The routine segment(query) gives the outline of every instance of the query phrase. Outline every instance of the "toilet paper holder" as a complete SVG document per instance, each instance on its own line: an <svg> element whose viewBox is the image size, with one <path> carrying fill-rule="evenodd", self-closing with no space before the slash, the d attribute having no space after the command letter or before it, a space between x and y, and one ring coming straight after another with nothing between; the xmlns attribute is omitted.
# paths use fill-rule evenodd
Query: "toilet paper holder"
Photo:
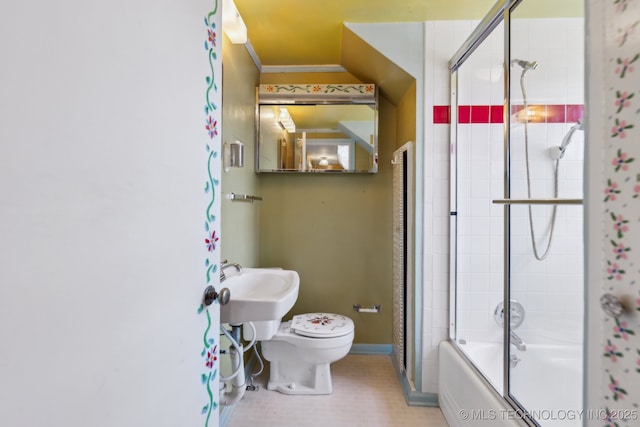
<svg viewBox="0 0 640 427"><path fill-rule="evenodd" d="M366 313L379 313L380 311L381 305L379 304L375 304L370 308L364 308L359 304L353 304L353 310L357 312Z"/></svg>

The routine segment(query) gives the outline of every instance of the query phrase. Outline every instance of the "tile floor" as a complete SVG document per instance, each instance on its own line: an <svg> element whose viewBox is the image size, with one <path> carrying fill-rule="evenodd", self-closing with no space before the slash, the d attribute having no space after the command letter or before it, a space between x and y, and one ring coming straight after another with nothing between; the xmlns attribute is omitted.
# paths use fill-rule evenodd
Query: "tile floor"
<svg viewBox="0 0 640 427"><path fill-rule="evenodd" d="M340 427L399 427L449 427L439 408L407 406L390 356L380 355L348 355L343 359L331 365L333 382L333 393L329 395L307 396L286 395L265 389L268 376L267 368L254 382L261 387L257 392L248 391L235 408L225 427L296 427L300 426L309 427L323 426Z"/></svg>

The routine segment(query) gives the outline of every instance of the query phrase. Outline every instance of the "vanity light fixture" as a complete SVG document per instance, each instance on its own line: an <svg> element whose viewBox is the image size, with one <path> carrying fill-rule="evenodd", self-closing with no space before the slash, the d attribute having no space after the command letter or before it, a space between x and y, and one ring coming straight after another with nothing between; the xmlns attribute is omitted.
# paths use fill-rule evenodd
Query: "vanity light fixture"
<svg viewBox="0 0 640 427"><path fill-rule="evenodd" d="M290 115L290 114L286 108L280 108L280 113L278 118L278 122L283 129L287 130L288 133L295 133L296 127L294 122Z"/></svg>
<svg viewBox="0 0 640 427"><path fill-rule="evenodd" d="M222 26L223 30L233 44L247 44L248 39L246 26L233 0L222 0Z"/></svg>

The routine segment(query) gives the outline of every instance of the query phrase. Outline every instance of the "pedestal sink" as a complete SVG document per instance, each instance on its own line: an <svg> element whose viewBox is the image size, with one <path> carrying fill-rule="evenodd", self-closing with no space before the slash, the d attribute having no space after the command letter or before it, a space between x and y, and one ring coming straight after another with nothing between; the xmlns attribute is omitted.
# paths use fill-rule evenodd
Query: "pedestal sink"
<svg viewBox="0 0 640 427"><path fill-rule="evenodd" d="M292 308L297 299L299 288L299 276L297 272L290 270L263 268L244 268L239 272L229 270L225 271L227 277L220 286L230 289L230 299L227 305L220 305L220 323L239 324L247 322L253 322L279 320Z"/></svg>

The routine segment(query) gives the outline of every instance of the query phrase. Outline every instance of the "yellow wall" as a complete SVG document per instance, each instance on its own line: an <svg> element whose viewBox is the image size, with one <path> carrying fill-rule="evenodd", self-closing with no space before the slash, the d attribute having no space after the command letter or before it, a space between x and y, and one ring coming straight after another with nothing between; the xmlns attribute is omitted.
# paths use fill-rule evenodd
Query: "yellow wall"
<svg viewBox="0 0 640 427"><path fill-rule="evenodd" d="M260 195L264 201L252 203L234 202L222 199L222 257L246 266L279 267L295 270L300 274L301 283L298 301L286 318L298 313L322 311L343 314L355 320L355 343L388 344L392 342L392 245L391 158L393 151L408 140L415 140L415 83L396 106L380 96L379 121L379 170L378 174L324 175L254 173L255 129L254 125L255 89L258 83L362 83L350 73L279 73L259 75L243 46L229 45L225 37L223 52L224 74L223 140L241 139L245 144L245 167L222 173L222 191ZM381 314L358 314L351 308L356 302L366 307L381 303Z"/></svg>
<svg viewBox="0 0 640 427"><path fill-rule="evenodd" d="M397 129L397 139L396 148L398 148L409 141L416 141L416 84L415 79L398 104L397 109L397 120L398 124Z"/></svg>
<svg viewBox="0 0 640 427"><path fill-rule="evenodd" d="M260 179L265 200L262 206L260 226L260 263L264 266L277 266L298 271L301 281L299 298L291 314L322 311L347 315L354 320L356 333L355 342L366 343L391 343L391 175L390 160L395 141L394 134L395 108L382 99L380 111L381 123L379 135L380 149L380 168L377 174L332 175L302 174L261 174ZM381 314L357 314L351 309L354 302L366 306L382 304Z"/></svg>
<svg viewBox="0 0 640 427"><path fill-rule="evenodd" d="M245 145L244 168L232 168L227 172L222 171L221 184L223 195L233 192L243 194L260 195L260 183L254 171L255 148L255 88L258 84L259 74L244 45L232 45L225 35L223 43L223 117L222 136L224 141L241 140ZM260 202L251 203L239 201L233 201L223 198L221 212L221 257L248 267L255 267L258 263L258 250Z"/></svg>
<svg viewBox="0 0 640 427"><path fill-rule="evenodd" d="M354 76L347 72L342 72L322 73L266 73L260 75L260 84L283 84L306 83L315 83L322 84L339 83L343 84L354 83L375 83L373 82L361 82Z"/></svg>
<svg viewBox="0 0 640 427"><path fill-rule="evenodd" d="M379 113L379 172L375 174L330 175L304 174L260 174L261 190L265 199L261 204L260 227L260 265L265 266L277 266L298 271L301 278L299 299L289 315L300 313L322 311L343 314L355 320L356 343L391 343L392 310L391 271L392 250L391 227L391 156L397 144L396 107L381 97ZM349 75L340 72L321 75L300 75L262 74L261 83L359 82ZM367 306L382 304L381 314L358 314L351 309L354 302Z"/></svg>

